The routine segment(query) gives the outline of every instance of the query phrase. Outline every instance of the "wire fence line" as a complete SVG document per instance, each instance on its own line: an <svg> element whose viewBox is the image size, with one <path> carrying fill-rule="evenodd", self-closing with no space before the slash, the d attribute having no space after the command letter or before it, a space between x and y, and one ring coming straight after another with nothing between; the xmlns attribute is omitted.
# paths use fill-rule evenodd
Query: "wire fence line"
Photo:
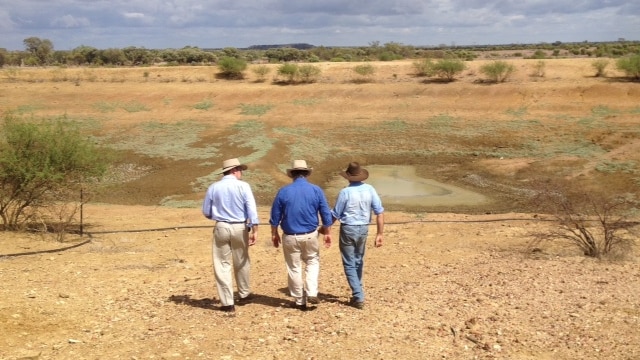
<svg viewBox="0 0 640 360"><path fill-rule="evenodd" d="M45 250L6 254L0 254L0 259L5 258L60 252L80 247L91 242L94 235L112 234L121 233L130 233L177 230L184 229L212 228L212 225L186 225L182 226L174 226L158 228L136 229L113 230L93 231L85 231L81 234L81 238L85 235L90 238L77 244L60 248ZM556 221L555 219L529 218L495 218L497 219L451 220L417 220L403 221L385 222L385 225L399 225L419 223L483 223L509 221ZM259 223L258 226L270 226L270 223ZM376 226L376 223L370 223L369 226Z"/></svg>

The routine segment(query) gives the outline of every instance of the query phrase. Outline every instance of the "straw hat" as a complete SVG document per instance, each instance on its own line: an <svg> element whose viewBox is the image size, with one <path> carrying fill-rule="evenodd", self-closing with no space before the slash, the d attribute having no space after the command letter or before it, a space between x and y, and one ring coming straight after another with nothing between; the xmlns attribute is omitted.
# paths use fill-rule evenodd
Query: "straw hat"
<svg viewBox="0 0 640 360"><path fill-rule="evenodd" d="M341 172L340 175L351 182L355 182L362 181L367 179L369 175L368 171L360 166L359 162L350 162L346 170Z"/></svg>
<svg viewBox="0 0 640 360"><path fill-rule="evenodd" d="M233 159L228 159L224 161L220 173L221 174L225 172L234 168L239 168L244 171L248 169L247 165L241 164L239 160L236 158L231 158Z"/></svg>
<svg viewBox="0 0 640 360"><path fill-rule="evenodd" d="M292 164L292 168L286 170L288 176L292 178L292 171L297 170L301 170L308 171L310 175L313 169L308 167L307 168L307 164L305 160L294 160Z"/></svg>

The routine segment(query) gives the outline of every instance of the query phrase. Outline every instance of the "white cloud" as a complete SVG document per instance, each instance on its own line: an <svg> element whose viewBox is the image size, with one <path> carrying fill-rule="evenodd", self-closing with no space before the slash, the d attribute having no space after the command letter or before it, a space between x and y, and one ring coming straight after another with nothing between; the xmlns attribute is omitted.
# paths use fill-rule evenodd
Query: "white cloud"
<svg viewBox="0 0 640 360"><path fill-rule="evenodd" d="M50 24L55 27L70 28L86 27L90 25L89 19L82 17L75 17L68 14L61 17L55 18Z"/></svg>

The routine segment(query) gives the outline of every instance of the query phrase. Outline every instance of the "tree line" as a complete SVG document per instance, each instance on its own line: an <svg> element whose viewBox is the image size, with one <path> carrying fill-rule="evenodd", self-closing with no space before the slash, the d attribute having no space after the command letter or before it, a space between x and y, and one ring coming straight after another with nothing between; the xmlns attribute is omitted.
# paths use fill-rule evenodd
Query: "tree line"
<svg viewBox="0 0 640 360"><path fill-rule="evenodd" d="M473 60L479 53L505 50L522 51L536 49L538 53L547 51L554 56L620 57L633 54L640 54L640 41L624 41L597 43L584 42L576 43L522 44L462 46L417 47L394 42L382 44L377 41L370 42L368 46L356 47L340 47L310 46L300 47L275 45L267 46L254 46L244 49L229 47L221 49L206 49L192 46L188 46L178 49L150 49L132 46L121 48L100 49L90 46L82 45L70 50L55 50L52 40L30 37L23 40L25 49L21 51L9 51L0 48L0 66L145 66L157 64L176 65L201 65L216 64L220 59L230 57L252 62L282 63L286 62L363 61L388 61L412 58L431 58L435 59L452 58L463 60Z"/></svg>

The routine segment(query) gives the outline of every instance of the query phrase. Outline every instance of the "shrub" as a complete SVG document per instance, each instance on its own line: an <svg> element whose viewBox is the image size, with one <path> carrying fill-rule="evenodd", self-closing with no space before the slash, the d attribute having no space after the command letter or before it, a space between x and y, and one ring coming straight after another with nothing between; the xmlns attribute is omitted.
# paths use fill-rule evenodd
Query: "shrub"
<svg viewBox="0 0 640 360"><path fill-rule="evenodd" d="M480 72L486 75L492 81L496 83L503 82L507 80L515 71L515 66L504 61L498 61L500 60L481 65Z"/></svg>
<svg viewBox="0 0 640 360"><path fill-rule="evenodd" d="M545 75L545 70L546 64L544 61L540 60L539 59L534 66L533 71L531 75L531 76L536 77L544 77Z"/></svg>
<svg viewBox="0 0 640 360"><path fill-rule="evenodd" d="M260 66L252 67L252 71L257 77L260 82L264 81L266 77L270 71L270 68L265 65L258 65Z"/></svg>
<svg viewBox="0 0 640 360"><path fill-rule="evenodd" d="M361 77L358 81L370 81L375 72L375 68L373 65L369 64L362 64L360 65L354 66L353 71Z"/></svg>
<svg viewBox="0 0 640 360"><path fill-rule="evenodd" d="M308 83L315 82L320 75L321 73L321 69L317 66L307 64L299 67L298 71L298 75L302 82Z"/></svg>
<svg viewBox="0 0 640 360"><path fill-rule="evenodd" d="M54 204L67 200L62 195L67 194L74 189L78 190L86 183L103 175L107 166L107 158L104 151L100 151L84 136L80 133L74 124L63 119L35 121L28 121L6 114L0 133L0 216L4 230L18 230L37 221L42 221L43 210L50 211Z"/></svg>
<svg viewBox="0 0 640 360"><path fill-rule="evenodd" d="M432 76L435 72L434 71L434 64L432 60L428 58L426 59L414 62L413 65L415 72L416 76L423 77L428 77Z"/></svg>
<svg viewBox="0 0 640 360"><path fill-rule="evenodd" d="M606 68L609 64L609 60L605 59L596 59L598 60L594 60L591 64L593 68L594 68L596 72L595 77L604 77L606 74Z"/></svg>
<svg viewBox="0 0 640 360"><path fill-rule="evenodd" d="M433 65L433 71L438 77L446 79L448 81L453 81L456 75L462 72L466 67L463 61L456 59L442 59Z"/></svg>
<svg viewBox="0 0 640 360"><path fill-rule="evenodd" d="M635 80L640 80L640 53L632 56L618 59L616 65L617 68L622 71L629 77Z"/></svg>
<svg viewBox="0 0 640 360"><path fill-rule="evenodd" d="M278 67L277 71L278 75L282 76L286 78L286 81L291 83L294 82L298 74L299 70L299 69L298 65L290 63L286 63Z"/></svg>
<svg viewBox="0 0 640 360"><path fill-rule="evenodd" d="M621 235L623 230L630 231L638 223L626 220L637 207L638 203L632 194L608 196L585 192L571 194L571 192L555 185L547 185L537 190L537 195L533 198L535 207L554 216L558 226L549 231L533 233L533 240L529 243L529 247L534 247L546 241L565 241L579 248L586 256L600 258L617 250L621 252L627 251L633 244L633 237L625 237Z"/></svg>
<svg viewBox="0 0 640 360"><path fill-rule="evenodd" d="M220 74L223 78L230 79L243 79L244 75L243 72L247 69L247 64L244 60L233 57L226 56L219 60L217 64L220 70Z"/></svg>
<svg viewBox="0 0 640 360"><path fill-rule="evenodd" d="M536 59L542 59L546 58L546 52L540 49L538 49L532 54L531 58Z"/></svg>

